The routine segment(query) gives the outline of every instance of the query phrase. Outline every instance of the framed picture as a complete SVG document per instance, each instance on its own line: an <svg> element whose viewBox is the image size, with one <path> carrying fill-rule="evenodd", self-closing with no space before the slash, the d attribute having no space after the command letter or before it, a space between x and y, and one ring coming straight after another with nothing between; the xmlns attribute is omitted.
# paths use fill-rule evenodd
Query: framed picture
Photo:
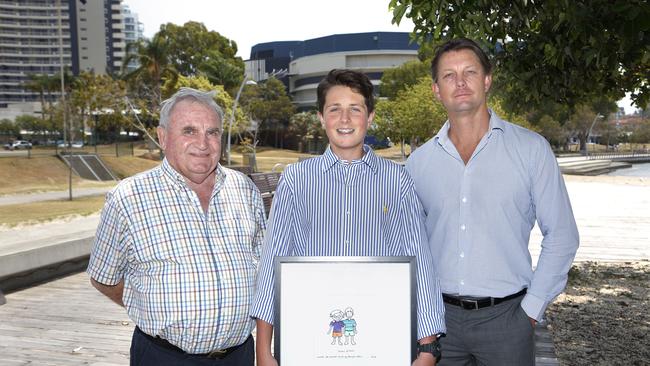
<svg viewBox="0 0 650 366"><path fill-rule="evenodd" d="M409 365L416 357L416 264L415 257L275 257L275 293L274 354L280 366L355 365Z"/></svg>

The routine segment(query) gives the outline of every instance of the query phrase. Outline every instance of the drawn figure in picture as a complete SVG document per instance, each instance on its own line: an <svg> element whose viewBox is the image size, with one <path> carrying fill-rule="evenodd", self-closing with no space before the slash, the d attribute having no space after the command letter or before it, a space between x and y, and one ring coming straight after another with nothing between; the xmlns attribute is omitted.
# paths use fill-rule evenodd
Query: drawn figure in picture
<svg viewBox="0 0 650 366"><path fill-rule="evenodd" d="M345 344L357 345L354 338L357 332L357 324L354 318L353 320L354 313L353 308L349 307L345 309L345 319L341 320L344 324L344 328Z"/></svg>
<svg viewBox="0 0 650 366"><path fill-rule="evenodd" d="M338 309L331 311L330 316L333 320L330 322L329 327L327 334L331 333L332 339L332 345L336 345L337 340L339 345L343 345L341 338L343 334L343 330L345 326L344 322L341 320L344 318L344 314L341 310Z"/></svg>

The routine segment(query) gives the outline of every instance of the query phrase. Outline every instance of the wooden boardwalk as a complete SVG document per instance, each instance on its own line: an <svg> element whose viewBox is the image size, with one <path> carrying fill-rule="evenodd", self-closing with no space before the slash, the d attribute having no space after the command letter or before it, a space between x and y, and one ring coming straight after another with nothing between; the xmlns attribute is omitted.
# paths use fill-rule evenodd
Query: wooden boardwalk
<svg viewBox="0 0 650 366"><path fill-rule="evenodd" d="M42 365L73 366L80 365L107 366L128 365L130 341L134 326L133 322L129 320L124 309L111 302L96 291L89 283L86 273L80 273L34 287L6 295L7 304L0 306L0 366L29 365ZM546 366L557 365L552 341L545 327L539 325L536 333L537 343L537 364Z"/></svg>
<svg viewBox="0 0 650 366"><path fill-rule="evenodd" d="M91 286L85 273L81 273L6 295L7 304L0 306L0 365L6 366L21 365L93 365L97 366L128 365L130 341L134 325L128 318L124 309L105 298Z"/></svg>

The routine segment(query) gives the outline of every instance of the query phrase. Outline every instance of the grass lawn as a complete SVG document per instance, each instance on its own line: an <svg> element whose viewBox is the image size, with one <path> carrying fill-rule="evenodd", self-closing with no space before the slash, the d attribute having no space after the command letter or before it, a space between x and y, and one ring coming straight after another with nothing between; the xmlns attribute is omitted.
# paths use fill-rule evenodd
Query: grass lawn
<svg viewBox="0 0 650 366"><path fill-rule="evenodd" d="M12 227L21 224L28 224L51 221L59 218L78 215L86 216L100 211L104 204L104 196L98 196L79 198L72 201L65 200L57 201L47 201L27 204L7 205L0 206L0 223L5 226Z"/></svg>
<svg viewBox="0 0 650 366"><path fill-rule="evenodd" d="M69 172L67 166L55 156L36 156L29 158L22 157L0 158L0 195L34 193L48 191L60 191L68 189ZM0 223L11 226L22 223L41 222L72 215L88 215L100 210L104 201L104 196L76 199L72 201L47 201L38 203L6 206L0 206ZM298 161L300 157L307 157L311 155L290 150L261 147L256 151L257 167L260 172L269 172L274 168L278 171L282 171L287 165ZM157 166L160 161L131 156L101 156L104 161L119 179L125 178ZM72 181L73 189L115 185L115 181L101 182L82 179L73 174ZM401 154L399 146L375 151L379 155L391 159L400 160ZM243 160L240 146L234 146L232 154L232 165L241 165ZM147 150L136 149L135 154L147 154ZM404 152L409 153L408 147Z"/></svg>

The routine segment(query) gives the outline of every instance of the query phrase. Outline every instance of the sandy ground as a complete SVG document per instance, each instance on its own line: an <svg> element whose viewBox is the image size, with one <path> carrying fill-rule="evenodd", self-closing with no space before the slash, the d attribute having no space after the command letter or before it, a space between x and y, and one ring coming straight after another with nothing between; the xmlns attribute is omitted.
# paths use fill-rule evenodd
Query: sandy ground
<svg viewBox="0 0 650 366"><path fill-rule="evenodd" d="M648 365L650 361L650 290L650 261L621 263L606 263L584 262L576 264L571 270L569 282L565 291L548 309L549 331L553 338L560 365Z"/></svg>

